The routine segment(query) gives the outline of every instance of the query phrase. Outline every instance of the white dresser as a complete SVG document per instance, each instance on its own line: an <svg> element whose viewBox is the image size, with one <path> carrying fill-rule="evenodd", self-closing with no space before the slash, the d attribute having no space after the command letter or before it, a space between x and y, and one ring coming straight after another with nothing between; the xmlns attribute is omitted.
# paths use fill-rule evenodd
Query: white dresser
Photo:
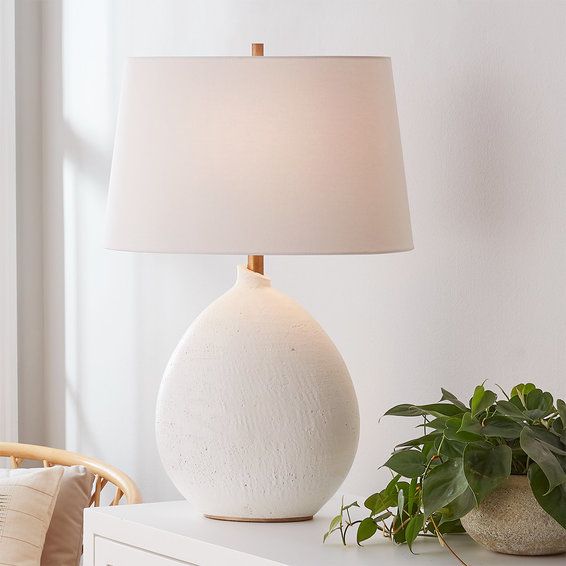
<svg viewBox="0 0 566 566"><path fill-rule="evenodd" d="M322 537L332 516L340 504L332 500L312 521L302 523L266 524L221 522L203 518L185 501L90 509L85 511L84 554L84 566L351 566L430 566L457 565L457 561L433 539L418 539L414 549L420 556L413 556L406 546L398 547L381 538L361 548L356 546L343 547L337 537L323 545ZM566 555L536 559L494 554L478 546L465 535L456 535L449 538L450 543L470 566L550 566L566 564Z"/></svg>

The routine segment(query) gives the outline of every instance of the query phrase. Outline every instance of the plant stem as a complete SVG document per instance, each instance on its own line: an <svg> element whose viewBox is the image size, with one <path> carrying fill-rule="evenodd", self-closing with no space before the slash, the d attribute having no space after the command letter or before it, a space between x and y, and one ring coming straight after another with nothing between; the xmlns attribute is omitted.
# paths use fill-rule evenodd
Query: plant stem
<svg viewBox="0 0 566 566"><path fill-rule="evenodd" d="M432 516L431 515L430 519L433 525L438 539L439 539L441 546L445 546L456 559L464 566L468 566L457 554L450 546L440 532Z"/></svg>
<svg viewBox="0 0 566 566"><path fill-rule="evenodd" d="M346 539L346 535L348 528L356 524L361 523L361 520L357 520L359 521L351 522L347 523L347 524L344 530L343 538L344 542Z"/></svg>

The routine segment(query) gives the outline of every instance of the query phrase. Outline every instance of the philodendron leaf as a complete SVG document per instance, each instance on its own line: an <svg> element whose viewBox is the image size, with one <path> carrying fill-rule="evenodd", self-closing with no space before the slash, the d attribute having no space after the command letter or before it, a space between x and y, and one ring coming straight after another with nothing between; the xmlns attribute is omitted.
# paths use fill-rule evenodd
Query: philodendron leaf
<svg viewBox="0 0 566 566"><path fill-rule="evenodd" d="M535 462L539 465L548 481L548 494L557 486L566 482L566 475L556 457L548 446L541 442L529 428L525 427L521 433L520 438L520 445L523 451Z"/></svg>
<svg viewBox="0 0 566 566"><path fill-rule="evenodd" d="M488 408L495 403L497 399L497 395L493 392L489 390L485 390L484 385L478 385L475 389L471 402L471 416L474 417Z"/></svg>
<svg viewBox="0 0 566 566"><path fill-rule="evenodd" d="M323 539L323 543L326 542L327 538L334 532L338 529L342 521L342 515L340 514L334 517L331 522L329 526L328 531L324 534Z"/></svg>
<svg viewBox="0 0 566 566"><path fill-rule="evenodd" d="M566 452L565 447L562 443L559 436L544 428L540 427L531 427L529 430L533 433L535 437L554 453L562 456L566 456Z"/></svg>
<svg viewBox="0 0 566 566"><path fill-rule="evenodd" d="M528 383L526 384L519 384L514 387L511 391L511 397L517 397L526 408L525 399L526 395L537 388L533 383Z"/></svg>
<svg viewBox="0 0 566 566"><path fill-rule="evenodd" d="M548 488L548 481L545 475L541 469L536 463L529 467L528 476L532 491L540 506L566 530L566 485L562 484L549 491Z"/></svg>
<svg viewBox="0 0 566 566"><path fill-rule="evenodd" d="M464 474L462 458L456 458L447 461L431 470L423 480L423 498L424 512L427 517L433 513L446 506L464 492L468 488L468 483Z"/></svg>
<svg viewBox="0 0 566 566"><path fill-rule="evenodd" d="M384 490L371 495L364 501L364 506L371 511L372 515L376 515L395 505L397 501L397 493L396 484L400 477L399 475L396 475L389 483Z"/></svg>
<svg viewBox="0 0 566 566"><path fill-rule="evenodd" d="M465 515L474 508L476 507L476 499L470 487L468 487L463 493L447 505L442 511L442 519L440 523L451 522L459 519Z"/></svg>
<svg viewBox="0 0 566 566"><path fill-rule="evenodd" d="M393 536L393 540L398 544L402 544L406 542L406 524L404 527L402 521L396 515L393 525L393 529L394 533Z"/></svg>
<svg viewBox="0 0 566 566"><path fill-rule="evenodd" d="M566 429L566 404L562 399L558 399L556 403L556 405L560 418L562 422L563 429Z"/></svg>
<svg viewBox="0 0 566 566"><path fill-rule="evenodd" d="M407 478L415 478L421 476L425 469L426 464L425 459L421 451L417 450L403 450L392 454L392 455L384 465L385 466Z"/></svg>
<svg viewBox="0 0 566 566"><path fill-rule="evenodd" d="M416 426L416 428L423 428L435 430L443 430L446 426L446 421L448 417L442 416L423 423Z"/></svg>
<svg viewBox="0 0 566 566"><path fill-rule="evenodd" d="M427 455L429 460L433 454L439 454L443 457L439 464L444 460L462 457L463 451L466 445L467 444L459 441L449 440L444 437L440 437L435 440L433 450L435 451Z"/></svg>
<svg viewBox="0 0 566 566"><path fill-rule="evenodd" d="M495 415L485 420L481 429L481 434L487 437L498 437L508 439L518 439L524 426L511 418L500 415Z"/></svg>
<svg viewBox="0 0 566 566"><path fill-rule="evenodd" d="M463 411L467 411L468 409L464 403L459 400L456 396L443 388L441 388L442 393L441 402L444 401L448 401L455 405L460 409Z"/></svg>
<svg viewBox="0 0 566 566"><path fill-rule="evenodd" d="M412 545L416 539L420 531L422 530L424 521L424 516L421 512L412 517L409 521L407 525L405 534L407 543L411 552L412 552Z"/></svg>
<svg viewBox="0 0 566 566"><path fill-rule="evenodd" d="M482 440L481 436L475 433L460 430L464 418L457 417L453 417L446 420L446 428L443 432L444 435L448 440L466 443Z"/></svg>
<svg viewBox="0 0 566 566"><path fill-rule="evenodd" d="M425 413L415 405L407 404L401 404L393 407L388 410L383 416L395 416L410 417L421 416Z"/></svg>
<svg viewBox="0 0 566 566"><path fill-rule="evenodd" d="M411 417L427 415L431 415L436 417L449 416L453 416L461 413L463 411L453 404L443 403L432 403L434 404L420 405L403 404L393 407L386 412L383 416L396 416Z"/></svg>
<svg viewBox="0 0 566 566"><path fill-rule="evenodd" d="M466 432L473 433L477 435L482 435L482 426L480 422L472 417L471 412L467 411L462 417L461 423L460 427L457 432Z"/></svg>
<svg viewBox="0 0 566 566"><path fill-rule="evenodd" d="M503 401L497 401L496 406L496 412L504 416L509 417L517 421L522 422L526 420L526 416L513 402L509 401L501 400Z"/></svg>
<svg viewBox="0 0 566 566"><path fill-rule="evenodd" d="M503 482L511 474L512 449L506 445L501 445L491 448L486 448L470 444L464 449L463 464L464 474L478 504L491 492Z"/></svg>
<svg viewBox="0 0 566 566"><path fill-rule="evenodd" d="M370 538L374 535L377 530L377 525L373 518L367 517L361 521L358 527L357 534L357 543L359 544L364 541Z"/></svg>
<svg viewBox="0 0 566 566"><path fill-rule="evenodd" d="M553 396L548 392L543 392L539 389L534 389L527 394L525 398L525 403L527 410L527 415L532 419L540 419L547 416L553 412Z"/></svg>
<svg viewBox="0 0 566 566"><path fill-rule="evenodd" d="M444 534L466 533L466 532L458 519L454 521L446 522L439 525L439 531Z"/></svg>
<svg viewBox="0 0 566 566"><path fill-rule="evenodd" d="M407 510L409 514L413 514L414 510L413 509L415 502L415 497L417 486L417 478L413 478L411 481L408 492L407 505Z"/></svg>
<svg viewBox="0 0 566 566"><path fill-rule="evenodd" d="M431 441L433 441L437 438L442 436L442 431L435 431L415 439L411 439L398 445L398 447L419 446Z"/></svg>
<svg viewBox="0 0 566 566"><path fill-rule="evenodd" d="M402 522L403 517L403 513L405 501L404 489L400 489L398 493L397 507L398 515L399 518Z"/></svg>
<svg viewBox="0 0 566 566"><path fill-rule="evenodd" d="M551 429L554 433L560 437L563 434L564 430L563 424L561 418L558 418L553 421Z"/></svg>

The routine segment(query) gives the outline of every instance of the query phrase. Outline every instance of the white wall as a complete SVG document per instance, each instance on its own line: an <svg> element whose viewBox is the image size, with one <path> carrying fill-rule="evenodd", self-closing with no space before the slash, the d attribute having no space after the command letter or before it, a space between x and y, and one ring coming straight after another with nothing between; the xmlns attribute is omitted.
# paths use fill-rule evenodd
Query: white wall
<svg viewBox="0 0 566 566"><path fill-rule="evenodd" d="M46 422L44 400L45 394L43 345L44 341L43 292L44 288L43 265L43 226L42 97L37 95L41 90L41 70L42 29L41 8L39 2L31 0L19 0L15 5L16 35L16 89L17 159L17 247L18 263L17 272L18 290L18 384L20 421L19 432L19 442L49 443L45 437Z"/></svg>
<svg viewBox="0 0 566 566"><path fill-rule="evenodd" d="M378 486L378 469L395 443L409 434L409 423L378 417L398 401L436 401L441 386L466 395L474 384L486 378L506 386L528 378L565 396L566 350L566 232L564 218L566 207L566 110L565 3L559 0L457 1L452 0L328 1L83 1L49 2L44 10L44 41L52 45L46 62L57 69L57 30L62 27L62 121L57 119L57 107L47 107L44 157L51 172L47 205L59 199L56 177L61 155L65 213L66 375L51 371L54 393L67 387L66 432L68 446L107 459L134 475L148 500L176 496L157 458L153 429L154 404L161 373L174 346L190 321L232 283L238 258L129 254L102 250L101 237L123 60L130 55L210 55L247 54L251 41L264 41L267 55L357 54L392 55L416 248L412 253L369 257L268 257L267 270L276 286L302 303L329 332L349 365L361 404L362 432L358 455L343 490L366 493ZM48 248L45 262L61 262L61 250ZM46 323L58 325L55 308ZM54 405L49 417L62 418Z"/></svg>
<svg viewBox="0 0 566 566"><path fill-rule="evenodd" d="M15 62L16 58L15 37L15 5L13 0L7 0L0 3L0 440L17 440L18 432L18 420L17 401L18 397L17 330L17 258L16 183L16 83Z"/></svg>

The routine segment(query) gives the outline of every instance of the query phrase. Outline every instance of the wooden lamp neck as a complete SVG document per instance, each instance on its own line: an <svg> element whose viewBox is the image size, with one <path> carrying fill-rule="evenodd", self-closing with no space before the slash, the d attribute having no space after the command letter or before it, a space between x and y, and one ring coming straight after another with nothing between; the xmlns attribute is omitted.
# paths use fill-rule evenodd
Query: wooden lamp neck
<svg viewBox="0 0 566 566"><path fill-rule="evenodd" d="M248 270L264 275L264 255L249 255L247 265ZM251 50L252 56L264 56L264 43L252 43Z"/></svg>
<svg viewBox="0 0 566 566"><path fill-rule="evenodd" d="M264 255L248 255L247 269L249 270L264 275Z"/></svg>

